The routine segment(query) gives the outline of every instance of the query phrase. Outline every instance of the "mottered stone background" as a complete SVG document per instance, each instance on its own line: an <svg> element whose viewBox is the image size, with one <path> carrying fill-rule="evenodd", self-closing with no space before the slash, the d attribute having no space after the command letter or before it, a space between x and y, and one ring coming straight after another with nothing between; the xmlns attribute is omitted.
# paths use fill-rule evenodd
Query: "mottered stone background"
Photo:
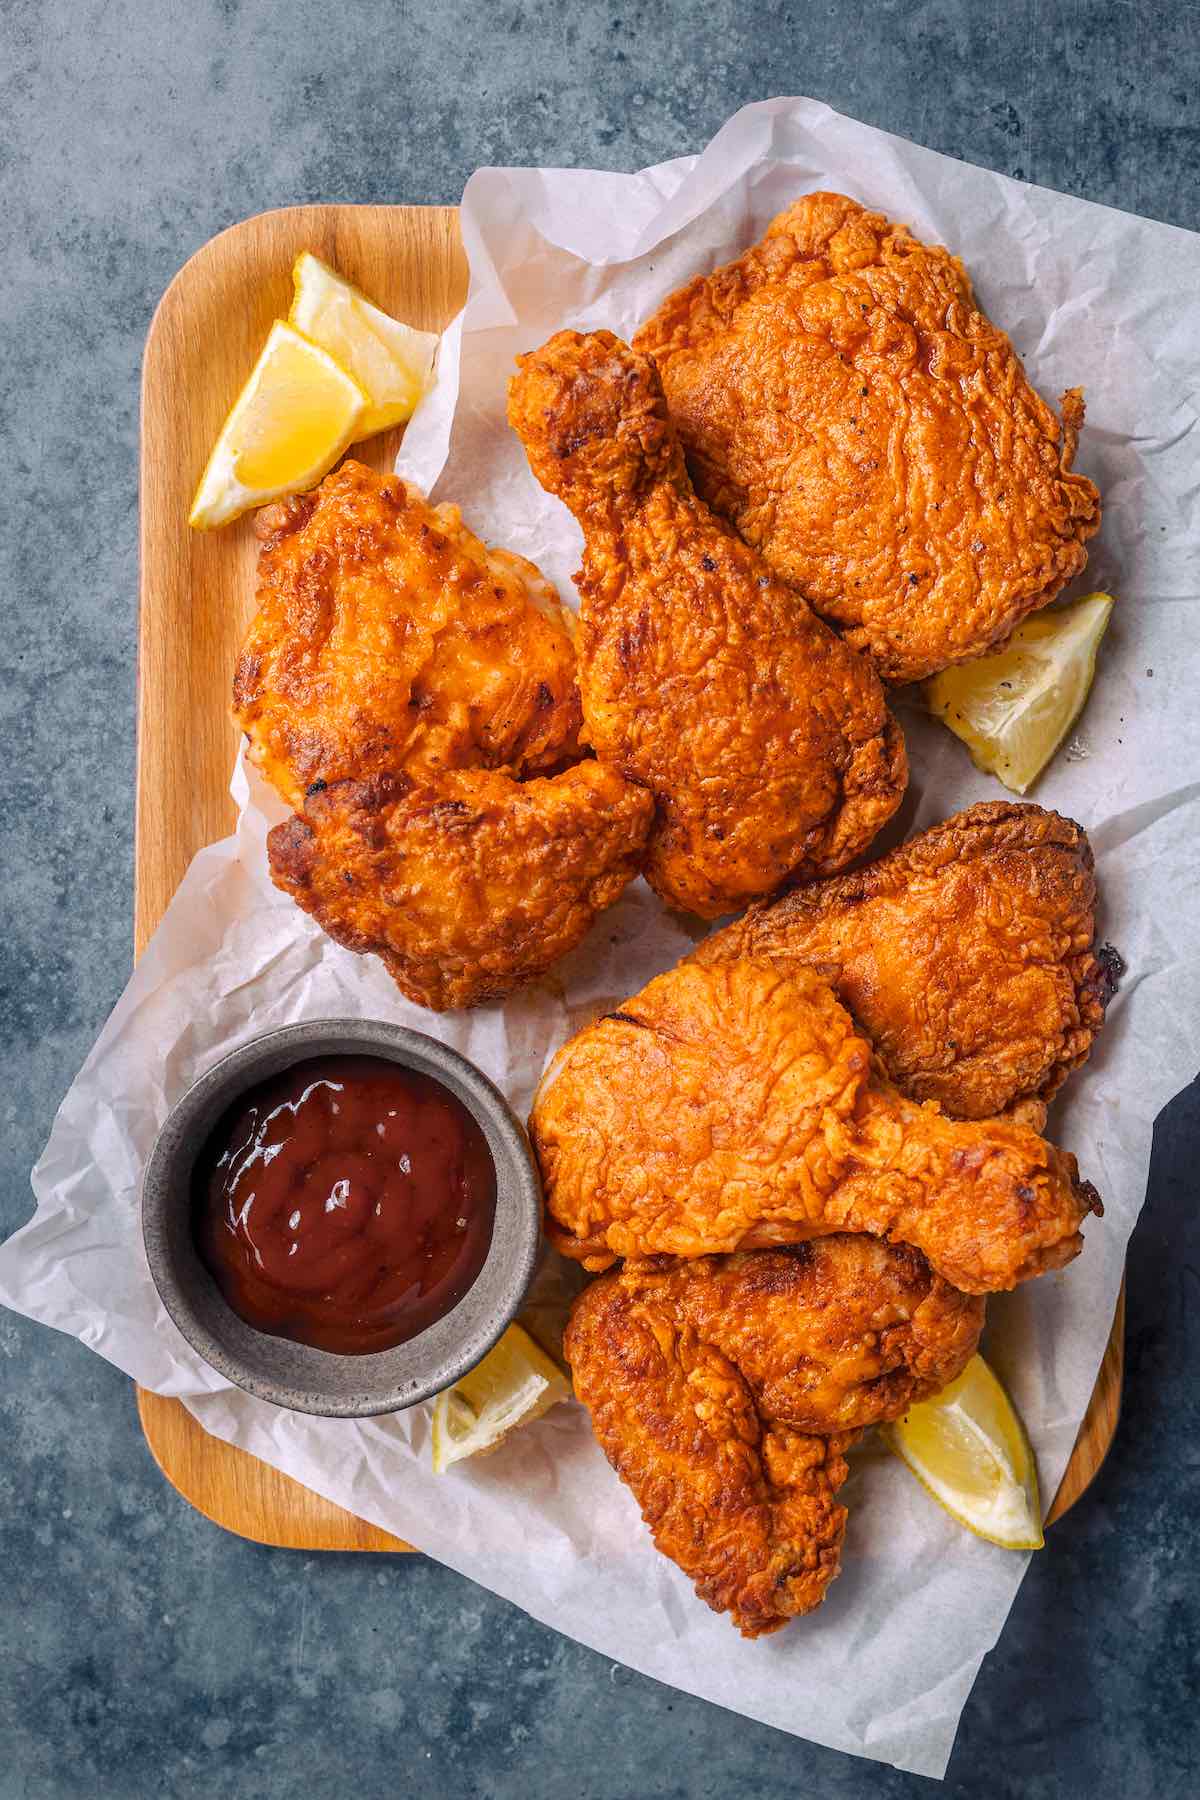
<svg viewBox="0 0 1200 1800"><path fill-rule="evenodd" d="M740 104L774 94L811 94L862 120L1007 173L1193 228L1200 226L1200 33L1190 0L872 0L872 4L533 0L528 5L330 0L3 0L0 4L0 598L5 779L0 864L0 1236L32 1210L27 1178L57 1104L130 971L138 368L155 300L183 261L217 230L256 210L303 201L454 201L477 164L512 163L638 167L698 148ZM720 1712L606 1662L424 1559L270 1551L226 1535L193 1512L161 1478L143 1445L127 1380L75 1342L0 1312L0 1800L294 1800L423 1800L669 1800L907 1800L937 1785L820 1749ZM1188 1368L1200 1288L1194 1198L1200 1112L1195 1088L1161 1119L1148 1208L1131 1250L1129 1367L1122 1430L1102 1476L1036 1560L966 1710L945 1791L992 1800L1181 1800L1200 1791L1197 1396Z"/></svg>

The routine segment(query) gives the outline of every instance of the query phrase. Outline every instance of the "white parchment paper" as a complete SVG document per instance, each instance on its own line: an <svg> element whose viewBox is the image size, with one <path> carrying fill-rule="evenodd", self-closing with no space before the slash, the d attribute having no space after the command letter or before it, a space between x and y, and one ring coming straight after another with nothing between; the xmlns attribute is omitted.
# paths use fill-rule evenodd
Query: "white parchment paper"
<svg viewBox="0 0 1200 1800"><path fill-rule="evenodd" d="M513 356L564 325L631 331L676 283L738 252L799 192L833 186L880 208L963 255L987 311L1010 332L1044 394L1084 384L1089 408L1079 465L1101 485L1106 517L1083 584L1119 595L1092 696L1070 752L1058 757L1034 796L1083 822L1098 854L1103 931L1130 965L1097 1051L1056 1107L1049 1131L1075 1152L1107 1203L1076 1265L991 1303L989 1353L1014 1393L1034 1441L1047 1503L1064 1468L1109 1332L1126 1242L1143 1197L1154 1115L1200 1067L1200 772L1196 373L1200 328L1200 237L973 169L853 122L810 100L777 100L737 113L702 154L632 176L581 171L481 170L467 184L461 218L472 270L468 306L443 343L437 386L411 425L399 467L409 477L462 505L470 526L539 562L570 598L580 539L567 511L540 491L502 417ZM1007 1613L1026 1563L954 1528L895 1462L869 1445L855 1460L843 1574L819 1613L753 1645L698 1603L681 1573L652 1550L631 1497L607 1468L579 1408L564 1404L491 1458L437 1479L430 1473L428 1409L357 1424L292 1416L229 1387L194 1356L157 1301L142 1254L137 1212L140 1172L169 1105L216 1058L257 1032L303 1018L353 1013L395 1019L446 1039L482 1065L523 1113L548 1055L573 1029L674 962L691 944L639 882L543 987L468 1016L436 1017L404 1002L376 963L338 950L267 881L263 837L280 804L237 769L238 833L200 853L60 1111L33 1179L37 1213L0 1251L0 1301L80 1338L152 1390L181 1397L206 1429L250 1451L610 1657L780 1729L925 1774L943 1773L963 1703ZM914 777L902 823L918 830L971 800L1001 793L941 728L904 710Z"/></svg>

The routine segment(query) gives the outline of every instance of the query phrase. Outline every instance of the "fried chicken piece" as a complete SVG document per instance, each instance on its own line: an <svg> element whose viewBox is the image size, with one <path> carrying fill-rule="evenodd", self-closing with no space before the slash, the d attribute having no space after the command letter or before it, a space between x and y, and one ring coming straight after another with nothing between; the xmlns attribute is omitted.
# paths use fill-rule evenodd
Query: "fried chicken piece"
<svg viewBox="0 0 1200 1800"><path fill-rule="evenodd" d="M1113 950L1094 951L1095 867L1086 834L1075 822L1035 805L1000 801L973 805L858 871L795 889L775 904L758 906L698 947L695 959L706 963L749 958L788 973L805 964L823 973L873 1045L892 1081L913 1100L934 1100L954 1118L985 1119L1020 1105L1027 1120L1041 1126L1046 1102L1088 1055L1121 966Z"/></svg>
<svg viewBox="0 0 1200 1800"><path fill-rule="evenodd" d="M762 1635L818 1605L838 1570L846 1511L832 1499L847 1474L843 1451L866 1427L891 1418L953 1381L976 1351L985 1305L954 1290L914 1251L861 1236L834 1235L794 1249L628 1264L588 1285L574 1304L564 1343L575 1386L608 1459L638 1500L657 1547L694 1579L698 1594L716 1611L728 1611L745 1637Z"/></svg>
<svg viewBox="0 0 1200 1800"><path fill-rule="evenodd" d="M474 1005L503 996L541 974L582 940L599 911L612 904L635 873L654 808L648 794L589 760L553 777L518 783L506 774L484 770L450 772L432 786L391 775L336 783L310 794L304 811L268 834L271 877L338 942L359 953L376 952L406 996L436 1010Z"/></svg>
<svg viewBox="0 0 1200 1800"><path fill-rule="evenodd" d="M549 1236L558 1249L597 1270L617 1259L663 1253L686 1256L789 1244L841 1230L868 1233L919 1249L943 1278L970 1294L1003 1289L1072 1260L1082 1247L1080 1223L1100 1203L1093 1187L1078 1180L1076 1161L1015 1120L954 1121L899 1094L825 981L810 968L787 973L747 960L706 965L688 960L570 1041L559 1054L536 1097L530 1128L545 1184Z"/></svg>
<svg viewBox="0 0 1200 1800"><path fill-rule="evenodd" d="M569 617L538 570L518 555L484 546L463 524L456 505L429 506L414 489L350 460L313 491L263 509L255 522L260 539L258 607L236 666L233 704L256 763L288 803L299 808L310 784L401 773L426 780L462 767L503 768L518 776L547 771L578 753L580 709Z"/></svg>
<svg viewBox="0 0 1200 1800"><path fill-rule="evenodd" d="M1009 339L981 313L960 260L842 195L813 192L776 217L762 242L731 263L673 293L634 338L636 348L654 357L697 490L850 643L869 652L886 681L910 682L999 646L1027 614L1047 603L1086 566L1085 543L1100 526L1097 488L1071 468L1084 409L1079 389L1062 397L1063 424L1030 385Z"/></svg>
<svg viewBox="0 0 1200 1800"><path fill-rule="evenodd" d="M271 877L337 941L356 951L377 953L408 997L438 1010L498 998L542 973L583 938L598 911L612 903L635 873L653 814L651 797L592 762L549 773L578 754L581 716L572 637L555 592L525 559L486 547L463 526L456 506L431 507L403 483L350 461L313 492L265 509L257 521L261 537L259 608L237 666L233 699L254 759L299 814L269 835Z"/></svg>
<svg viewBox="0 0 1200 1800"><path fill-rule="evenodd" d="M614 1383L621 1379L618 1346L632 1318L665 1323L672 1338L688 1335L716 1350L739 1372L762 1418L821 1436L859 1430L896 1417L954 1380L977 1349L986 1311L983 1298L962 1293L935 1273L920 1252L864 1235L834 1234L793 1247L684 1259L661 1257L625 1264L590 1283L575 1301L564 1345L582 1399L604 1387L603 1363Z"/></svg>
<svg viewBox="0 0 1200 1800"><path fill-rule="evenodd" d="M903 742L874 673L772 575L764 562L710 514L691 489L653 365L610 334L563 332L526 357L510 386L509 414L540 484L570 507L586 534L580 588L580 681L588 736L601 760L653 793L658 809L646 876L667 903L710 918L776 890L788 878L834 872L860 853L900 803L907 775Z"/></svg>

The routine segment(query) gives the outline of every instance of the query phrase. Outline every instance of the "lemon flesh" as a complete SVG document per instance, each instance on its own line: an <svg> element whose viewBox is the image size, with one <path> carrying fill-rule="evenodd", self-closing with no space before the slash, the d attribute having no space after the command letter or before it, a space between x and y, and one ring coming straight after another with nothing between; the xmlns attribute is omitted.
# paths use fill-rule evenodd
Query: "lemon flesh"
<svg viewBox="0 0 1200 1800"><path fill-rule="evenodd" d="M294 327L324 349L358 382L367 396L367 404L355 430L356 442L408 419L429 385L438 335L419 331L389 316L310 252L303 252L293 268L295 292L289 320Z"/></svg>
<svg viewBox="0 0 1200 1800"><path fill-rule="evenodd" d="M188 521L196 529L211 529L226 523L255 506L316 484L352 441L366 402L362 389L327 353L283 321L275 321L256 365L227 417L200 482Z"/></svg>
<svg viewBox="0 0 1200 1800"><path fill-rule="evenodd" d="M999 779L1010 790L1024 794L1050 760L1082 710L1094 677L1096 655L1114 604L1107 594L1092 594L1054 612L1036 614L1016 629L1008 643L998 653L941 672L925 685L929 708L966 744L976 765Z"/></svg>
<svg viewBox="0 0 1200 1800"><path fill-rule="evenodd" d="M462 1459L495 1449L512 1430L541 1416L550 1406L570 1395L570 1386L564 1374L520 1325L510 1325L498 1342L481 1362L452 1387L435 1397L432 1430L433 1470L440 1474Z"/></svg>
<svg viewBox="0 0 1200 1800"><path fill-rule="evenodd" d="M976 1354L961 1375L935 1398L913 1406L903 1418L881 1429L886 1441L943 1509L976 1535L1005 1548L1027 1550L1041 1548L1044 1541L1035 1461L1024 1428L1002 1385L981 1356Z"/></svg>

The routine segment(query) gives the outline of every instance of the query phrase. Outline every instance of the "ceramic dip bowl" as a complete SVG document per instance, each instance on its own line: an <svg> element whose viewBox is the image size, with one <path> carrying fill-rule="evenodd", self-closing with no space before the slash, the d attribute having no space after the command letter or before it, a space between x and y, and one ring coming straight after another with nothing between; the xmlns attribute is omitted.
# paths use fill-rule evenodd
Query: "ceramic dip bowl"
<svg viewBox="0 0 1200 1800"><path fill-rule="evenodd" d="M160 1131L145 1173L142 1194L143 1239L152 1277L167 1310L189 1343L212 1368L253 1395L294 1411L337 1417L378 1415L406 1408L451 1385L480 1360L518 1313L533 1275L540 1243L541 1193L538 1173L522 1127L495 1086L465 1058L433 1038L386 1022L352 1019L327 1019L289 1026L257 1038L226 1056L200 1078L174 1106ZM256 1330L231 1310L196 1251L192 1228L193 1173L198 1157L221 1116L246 1090L312 1057L353 1054L384 1058L438 1081L467 1108L484 1133L495 1166L496 1198L491 1245L473 1285L446 1315L397 1347L367 1354L340 1355Z"/></svg>

